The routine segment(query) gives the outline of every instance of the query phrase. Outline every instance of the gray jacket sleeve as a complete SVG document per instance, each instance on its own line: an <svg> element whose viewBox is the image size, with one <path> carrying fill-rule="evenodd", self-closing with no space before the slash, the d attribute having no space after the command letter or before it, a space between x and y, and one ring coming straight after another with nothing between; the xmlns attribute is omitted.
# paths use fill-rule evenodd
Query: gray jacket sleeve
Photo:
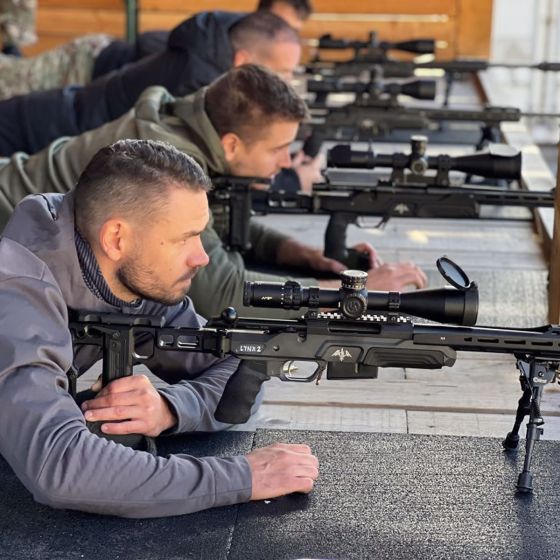
<svg viewBox="0 0 560 560"><path fill-rule="evenodd" d="M72 363L72 346L67 324L67 311L62 296L48 269L30 253L24 259L26 274L21 276L10 270L22 270L22 249L13 250L14 244L5 239L0 242L0 258L3 264L0 274L0 305L3 315L0 325L0 452L37 501L58 508L64 508L129 517L154 517L183 514L208 508L248 501L251 493L251 470L245 457L208 458L199 459L183 455L175 455L164 458L133 450L93 435L86 427L83 414L67 392L66 372ZM193 391L193 402L219 390L218 386L227 376L226 371L234 365L227 360L218 363L215 375L210 370L207 375L215 380L215 386ZM198 426L206 422L203 413Z"/></svg>

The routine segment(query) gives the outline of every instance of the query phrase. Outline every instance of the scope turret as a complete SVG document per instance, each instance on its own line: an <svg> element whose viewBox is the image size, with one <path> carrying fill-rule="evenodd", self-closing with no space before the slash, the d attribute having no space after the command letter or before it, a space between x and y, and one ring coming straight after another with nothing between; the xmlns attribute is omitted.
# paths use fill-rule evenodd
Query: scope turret
<svg viewBox="0 0 560 560"><path fill-rule="evenodd" d="M449 155L429 156L425 155L427 140L425 136L416 135L411 137L411 153L376 154L371 150L354 150L348 145L338 145L329 150L327 158L327 166L332 167L362 169L372 169L382 167L397 169L408 169L421 176L428 168L444 172L451 171L458 171L483 177L510 180L518 180L521 176L522 155L520 151L510 146L502 144L491 144L484 150L467 155L454 157Z"/></svg>

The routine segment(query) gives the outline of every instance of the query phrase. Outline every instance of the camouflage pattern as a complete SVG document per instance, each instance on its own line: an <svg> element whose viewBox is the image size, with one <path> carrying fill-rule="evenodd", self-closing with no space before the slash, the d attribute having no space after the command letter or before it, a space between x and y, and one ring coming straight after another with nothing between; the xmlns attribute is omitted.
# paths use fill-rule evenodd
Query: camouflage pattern
<svg viewBox="0 0 560 560"><path fill-rule="evenodd" d="M37 4L37 0L0 0L0 44L21 46L30 44L36 42L35 25L35 19Z"/></svg>
<svg viewBox="0 0 560 560"><path fill-rule="evenodd" d="M71 84L84 85L91 80L95 59L99 53L114 39L110 35L96 34L79 37L68 43L34 57L22 58L0 54L0 100L34 91L39 91L63 87Z"/></svg>

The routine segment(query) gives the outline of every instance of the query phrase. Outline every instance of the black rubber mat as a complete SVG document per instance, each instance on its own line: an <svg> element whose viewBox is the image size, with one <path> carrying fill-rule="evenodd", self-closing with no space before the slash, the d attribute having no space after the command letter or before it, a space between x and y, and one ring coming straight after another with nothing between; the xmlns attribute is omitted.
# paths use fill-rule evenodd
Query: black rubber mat
<svg viewBox="0 0 560 560"><path fill-rule="evenodd" d="M124 560L225 559L233 531L237 512L237 506L224 507L187 516L139 520L100 516L72 511L56 510L35 503L30 494L19 482L5 461L0 458L1 497L0 502L0 559L57 560L61 559L106 560ZM251 449L254 432L227 432L218 434L158 439L158 450L160 455L179 452L199 456L244 454Z"/></svg>
<svg viewBox="0 0 560 560"><path fill-rule="evenodd" d="M363 433L280 431L261 430L256 433L235 432L168 439L159 442L160 453L184 452L199 456L246 453L251 445L260 446L277 441L309 443L321 462L321 475L313 493L217 509L182 517L148 520L131 520L52 510L35 503L4 461L0 461L2 499L0 503L0 559L159 559L172 560L181 558L245 560L346 559L533 559L543 560L560 558L559 530L560 488L560 442L538 441L534 463L535 495L515 495L515 483L524 453L505 455L498 439Z"/></svg>
<svg viewBox="0 0 560 560"><path fill-rule="evenodd" d="M502 452L499 440L482 438L413 436L358 433L259 431L255 444L262 445L279 440L309 443L321 462L320 480L311 496L291 496L266 503L262 502L241 506L229 559L281 559L310 558L337 559L509 559L529 559L560 558L559 523L556 513L560 507L558 462L560 458L560 442L539 442L535 458L535 493L533 497L515 495L515 484L523 453L511 456Z"/></svg>

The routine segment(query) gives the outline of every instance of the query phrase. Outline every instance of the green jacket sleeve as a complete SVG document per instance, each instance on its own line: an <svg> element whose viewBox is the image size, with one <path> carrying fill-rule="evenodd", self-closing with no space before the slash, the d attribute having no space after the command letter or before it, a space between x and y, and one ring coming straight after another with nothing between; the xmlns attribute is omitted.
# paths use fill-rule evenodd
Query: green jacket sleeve
<svg viewBox="0 0 560 560"><path fill-rule="evenodd" d="M260 265L265 264L275 264L278 248L281 242L289 237L271 228L264 226L263 224L252 221L250 227L251 251L247 254L245 259L248 264L254 262Z"/></svg>
<svg viewBox="0 0 560 560"><path fill-rule="evenodd" d="M108 123L101 127L72 138L66 137L60 138L38 153L31 156L20 151L9 158L0 158L0 228L4 227L16 204L27 195L52 192L66 193L74 187L80 175L95 153L100 149L120 139L133 138L160 140L166 141L187 152L193 145L181 136L179 123L171 118L163 123L158 112L162 103L171 98L164 88L152 87L145 91L133 109L118 119Z"/></svg>
<svg viewBox="0 0 560 560"><path fill-rule="evenodd" d="M210 258L210 264L199 271L193 280L189 294L193 301L198 313L207 318L218 316L225 308L231 306L235 307L240 316L285 318L299 317L303 312L268 309L262 309L243 306L243 289L245 281L286 282L291 277L253 272L246 269L243 258L239 253L227 251L213 228L209 225L202 235L203 245ZM304 285L310 285L317 284L317 280L310 278L294 278ZM264 242L263 247L267 248Z"/></svg>
<svg viewBox="0 0 560 560"><path fill-rule="evenodd" d="M16 204L27 195L52 192L65 193L71 190L85 167L99 149L121 138L136 137L134 121L129 114L102 127L73 138L64 137L55 141L40 152L32 156L19 151L10 158L0 159L0 227L4 227Z"/></svg>

